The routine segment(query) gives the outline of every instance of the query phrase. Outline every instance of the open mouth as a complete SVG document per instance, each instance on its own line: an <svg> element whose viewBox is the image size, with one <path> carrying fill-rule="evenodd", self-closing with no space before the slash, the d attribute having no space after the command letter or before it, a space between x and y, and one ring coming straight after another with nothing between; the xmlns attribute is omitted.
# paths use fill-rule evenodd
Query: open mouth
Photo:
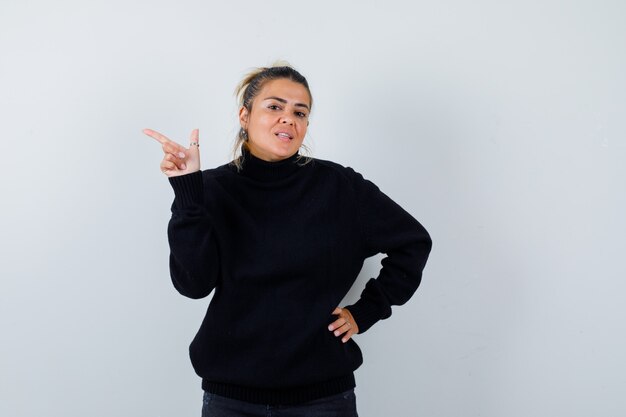
<svg viewBox="0 0 626 417"><path fill-rule="evenodd" d="M293 139L291 136L286 133L276 133L278 134L274 134L281 140L287 142Z"/></svg>

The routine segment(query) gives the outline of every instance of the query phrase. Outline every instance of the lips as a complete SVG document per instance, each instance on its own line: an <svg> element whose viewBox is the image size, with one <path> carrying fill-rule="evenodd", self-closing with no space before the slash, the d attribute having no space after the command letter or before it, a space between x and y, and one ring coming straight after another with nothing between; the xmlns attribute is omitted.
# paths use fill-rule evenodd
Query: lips
<svg viewBox="0 0 626 417"><path fill-rule="evenodd" d="M284 132L280 131L282 132L278 132L274 134L280 138L287 139L293 139L293 135L292 135L288 132Z"/></svg>
<svg viewBox="0 0 626 417"><path fill-rule="evenodd" d="M280 142L291 142L292 139L293 141L293 136L290 134L286 132L276 132L278 133L274 133Z"/></svg>

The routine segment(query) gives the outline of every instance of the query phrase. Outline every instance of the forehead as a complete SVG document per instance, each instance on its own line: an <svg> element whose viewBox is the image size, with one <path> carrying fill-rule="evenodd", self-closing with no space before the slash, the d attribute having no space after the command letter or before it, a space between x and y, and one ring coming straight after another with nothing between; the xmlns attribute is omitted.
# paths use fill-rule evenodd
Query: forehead
<svg viewBox="0 0 626 417"><path fill-rule="evenodd" d="M263 101L267 97L274 96L282 98L290 102L297 102L307 104L310 108L310 98L306 87L301 84L284 78L269 81L264 85L259 93L258 98Z"/></svg>

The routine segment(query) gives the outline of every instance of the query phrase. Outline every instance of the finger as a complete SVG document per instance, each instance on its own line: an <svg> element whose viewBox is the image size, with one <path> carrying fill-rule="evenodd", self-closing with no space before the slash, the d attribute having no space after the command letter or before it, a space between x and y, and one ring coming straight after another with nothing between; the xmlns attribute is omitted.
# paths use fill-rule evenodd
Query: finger
<svg viewBox="0 0 626 417"><path fill-rule="evenodd" d="M328 329L332 331L332 330L337 329L344 325L346 323L346 319L342 317L341 317L335 321L328 326Z"/></svg>
<svg viewBox="0 0 626 417"><path fill-rule="evenodd" d="M185 148L179 145L174 142L170 142L169 143L165 143L162 147L165 153L167 154L167 153L171 154L176 157L181 158L181 159L186 157L186 155L184 151L186 150Z"/></svg>
<svg viewBox="0 0 626 417"><path fill-rule="evenodd" d="M334 311L330 314L337 314L341 313L342 309L340 307L336 307Z"/></svg>
<svg viewBox="0 0 626 417"><path fill-rule="evenodd" d="M190 135L190 139L189 152L192 152L197 158L199 155L199 129L194 129Z"/></svg>
<svg viewBox="0 0 626 417"><path fill-rule="evenodd" d="M347 332L351 331L351 325L350 327L349 323L345 323L345 324L341 326L334 331L334 335L337 336L339 336Z"/></svg>
<svg viewBox="0 0 626 417"><path fill-rule="evenodd" d="M360 332L359 331L359 326L354 318L354 317L347 308L342 309L344 313L343 315L351 326L355 334Z"/></svg>
<svg viewBox="0 0 626 417"><path fill-rule="evenodd" d="M192 131L190 139L190 142L195 142L199 144L199 128L198 130L197 128Z"/></svg>
<svg viewBox="0 0 626 417"><path fill-rule="evenodd" d="M353 334L356 334L351 330L347 332L342 339L342 342L345 343L351 338Z"/></svg>
<svg viewBox="0 0 626 417"><path fill-rule="evenodd" d="M172 162L180 169L185 169L186 165L185 165L184 161L171 154L166 154L164 158L164 160Z"/></svg>
<svg viewBox="0 0 626 417"><path fill-rule="evenodd" d="M153 138L159 142L163 144L170 142L172 142L165 136L158 132L151 129L145 129L144 128L143 133Z"/></svg>
<svg viewBox="0 0 626 417"><path fill-rule="evenodd" d="M176 171L177 169L176 165L174 163L170 162L164 162L160 164L161 170L162 171L170 171L168 170Z"/></svg>

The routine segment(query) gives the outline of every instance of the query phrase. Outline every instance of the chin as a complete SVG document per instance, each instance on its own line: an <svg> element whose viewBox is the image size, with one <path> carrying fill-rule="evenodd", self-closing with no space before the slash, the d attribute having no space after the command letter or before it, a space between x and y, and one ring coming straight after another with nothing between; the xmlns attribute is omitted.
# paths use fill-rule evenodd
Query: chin
<svg viewBox="0 0 626 417"><path fill-rule="evenodd" d="M299 147L295 142L292 142L288 143L282 143L276 144L272 148L273 151L277 154L288 156L294 153Z"/></svg>
<svg viewBox="0 0 626 417"><path fill-rule="evenodd" d="M294 150L290 150L288 151L284 150L281 152L275 152L274 155L279 158L281 159L285 159L293 155L296 151L295 148Z"/></svg>
<svg viewBox="0 0 626 417"><path fill-rule="evenodd" d="M275 143L271 143L277 139L273 138L272 137L273 141L268 142L270 143L265 142L265 146L261 148L257 147L258 150L262 152L269 157L273 159L285 159L291 156L298 151L300 146L301 142L293 142L293 139L290 143L283 142Z"/></svg>

